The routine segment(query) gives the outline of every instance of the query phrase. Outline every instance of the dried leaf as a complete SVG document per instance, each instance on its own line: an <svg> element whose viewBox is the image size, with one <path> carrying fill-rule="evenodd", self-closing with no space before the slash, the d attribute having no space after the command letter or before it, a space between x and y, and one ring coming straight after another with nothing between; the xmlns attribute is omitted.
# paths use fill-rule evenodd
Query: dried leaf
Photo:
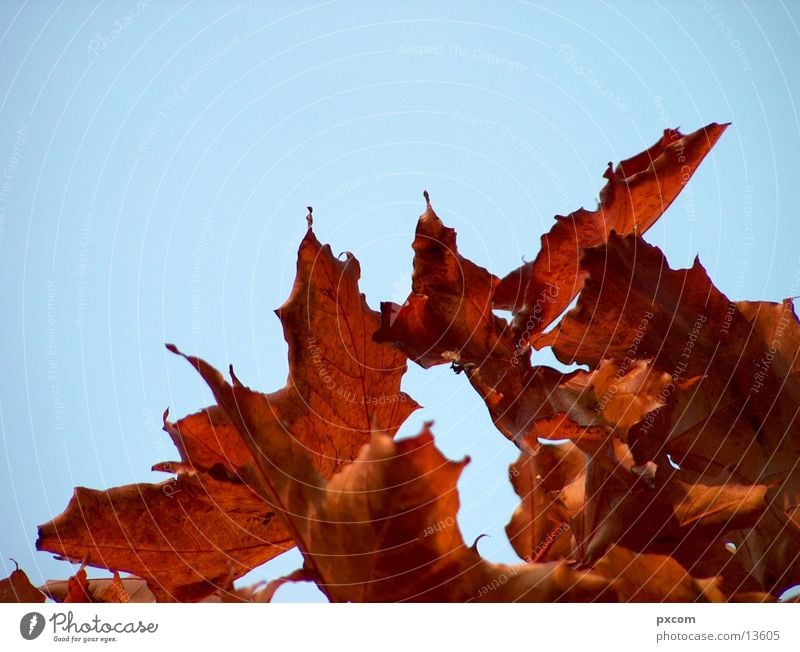
<svg viewBox="0 0 800 652"><path fill-rule="evenodd" d="M31 584L25 572L21 570L15 561L16 568L9 577L0 581L0 603L36 603L45 601L45 595Z"/></svg>
<svg viewBox="0 0 800 652"><path fill-rule="evenodd" d="M720 591L715 580L699 580L691 577L683 567L670 556L651 554L637 554L620 546L612 546L606 554L594 566L594 571L612 581L622 601L631 602L726 602L726 596Z"/></svg>
<svg viewBox="0 0 800 652"><path fill-rule="evenodd" d="M582 288L586 272L578 266L582 250L604 244L612 230L619 234L642 234L651 227L673 202L728 125L713 124L685 136L677 130L666 129L660 141L649 149L620 163L615 170L610 164L603 176L608 180L600 195L600 204L595 211L580 209L565 217L557 215L555 226L541 238L541 250L535 259L510 273L498 284L493 298L495 307L512 311L515 315L514 330L525 341L542 331L558 317Z"/></svg>
<svg viewBox="0 0 800 652"><path fill-rule="evenodd" d="M377 341L393 343L410 358L425 368L449 362L457 372L463 371L485 402L498 429L510 439L521 443L528 435L533 417L558 411L547 403L553 387L563 381L562 374L546 367L531 368L528 343L516 341L507 322L493 314L491 301L497 279L485 269L473 263L458 252L455 230L445 226L428 203L425 212L420 216L413 245L415 252L411 294L403 306L390 303L381 303L381 327L376 336Z"/></svg>
<svg viewBox="0 0 800 652"><path fill-rule="evenodd" d="M152 603L156 601L155 595L150 591L145 580L133 576L122 578L115 572L112 578L103 578L87 579L86 590L91 602L100 603ZM65 602L69 591L69 580L48 580L40 589L46 596L56 602Z"/></svg>
<svg viewBox="0 0 800 652"><path fill-rule="evenodd" d="M519 556L526 561L531 562L562 560L568 558L573 548L573 518L578 512L583 503L583 486L585 479L585 457L572 443L558 445L539 445L533 453L523 449L518 459L510 468L510 476L512 484L521 501L506 529L509 540Z"/></svg>
<svg viewBox="0 0 800 652"><path fill-rule="evenodd" d="M345 463L351 461L372 432L382 432L392 437L408 416L420 406L400 389L400 382L407 368L407 357L390 345L374 342L373 337L380 325L380 315L369 308L358 287L360 268L357 258L346 252L344 261L336 260L328 245L321 246L310 227L299 248L296 280L289 299L278 311L289 348L289 379L285 388L268 396L269 402L281 420L289 424L292 434L306 449L323 476L328 477Z"/></svg>
<svg viewBox="0 0 800 652"><path fill-rule="evenodd" d="M493 315L491 297L498 280L485 269L471 262L458 252L455 231L443 224L428 202L425 211L419 218L413 246L415 252L411 294L403 306L389 303L381 303L381 328L377 335L377 340L396 343L412 359L424 367L445 363L455 363L466 366L491 364L495 360L507 365L515 354L513 340L503 337L508 325L504 320Z"/></svg>
<svg viewBox="0 0 800 652"><path fill-rule="evenodd" d="M466 462L449 462L434 448L432 434L426 429L417 437L394 443L388 436L375 432L354 461L327 482L317 472L307 454L274 415L264 397L239 386L230 386L210 365L194 357L186 356L210 386L219 405L244 433L252 447L256 466L250 480L282 517L304 556L306 568L331 601L418 601L523 600L592 599L607 594L607 585L594 576L574 571L558 564L536 564L517 568L488 563L464 543L455 521L459 505L455 484Z"/></svg>
<svg viewBox="0 0 800 652"><path fill-rule="evenodd" d="M185 356L211 387L217 404L165 426L181 457L153 468L177 476L161 484L128 485L101 492L78 488L65 513L40 528L39 547L92 565L135 572L143 578L87 580L83 567L70 581L45 585L47 594L66 601L128 601L147 582L142 595L160 599L267 602L285 581L314 581L332 601L552 601L556 600L769 601L800 579L800 325L790 304L731 302L714 287L698 261L690 270L670 270L662 253L639 237L668 207L727 126L714 124L687 136L669 129L654 147L608 170L598 209L557 218L536 259L501 280L458 253L455 231L443 224L428 202L417 226L411 295L403 306L382 303L380 315L370 310L358 289L359 265L349 252L341 261L308 230L299 248L296 284L279 313L290 354L287 386L269 395L251 391L231 372L231 384L201 358ZM424 367L446 363L465 375L487 405L495 425L522 450L509 475L521 501L506 529L513 546L527 565L491 564L465 543L459 530L457 482L466 462L449 462L436 448L427 425L418 437L396 442L391 438L417 404L399 389L408 355ZM252 568L296 543L304 558L303 568L273 582L235 589L234 581ZM566 374L530 363L531 347L551 346L561 361L585 363L590 368ZM577 306L550 332L542 334L579 291ZM513 311L512 326L492 312L495 307ZM14 573L0 588L16 596Z"/></svg>
<svg viewBox="0 0 800 652"><path fill-rule="evenodd" d="M734 536L748 572L756 575L766 591L777 594L800 580L800 534L792 528L783 503L800 492L800 423L797 419L800 402L800 326L791 303L731 302L714 287L698 260L689 270L670 270L660 250L635 237L620 238L612 234L607 245L586 251L581 264L589 276L576 306L550 334L540 337L536 346L550 344L561 361L599 365L604 357L623 358L634 344L638 358L651 360L652 369L672 377L662 394L672 407L666 411L655 410L630 429L629 438L639 464L651 459L661 464L667 455L680 467L686 479L710 485L725 482L743 485L769 485L775 487L765 496L769 508L753 529ZM681 382L699 376L703 379L691 389L681 388Z"/></svg>
<svg viewBox="0 0 800 652"><path fill-rule="evenodd" d="M64 513L41 528L37 548L113 570L124 570L145 578L158 600L198 601L294 545L294 540L266 503L245 485L241 471L253 458L235 423L216 405L171 424L164 414L164 426L180 453L181 461L157 464L153 469L177 474L176 478L160 484L129 485L100 492L79 488ZM359 262L348 253L345 261L337 261L329 247L320 245L310 228L299 248L297 276L290 298L278 311L289 347L290 375L286 388L269 395L259 395L266 409L284 421L323 476L328 476L355 456L372 431L393 435L417 404L399 388L406 367L406 356L390 346L374 342L372 337L379 325L379 314L369 309L358 289Z"/></svg>
<svg viewBox="0 0 800 652"><path fill-rule="evenodd" d="M211 593L230 573L239 576L293 545L278 519L272 518L269 508L246 485L218 481L206 475L192 476L181 474L175 479L159 484L126 485L101 492L78 487L66 510L54 520L40 527L38 547L72 559L85 559L89 565L131 572L147 580L150 589L160 601L194 601Z"/></svg>
<svg viewBox="0 0 800 652"><path fill-rule="evenodd" d="M68 579L67 584L67 594L64 600L65 603L88 603L92 602L89 592L88 580L85 568L81 567L77 573Z"/></svg>
<svg viewBox="0 0 800 652"><path fill-rule="evenodd" d="M220 480L226 477L233 479L237 477L239 469L252 460L251 454L235 427L220 408L213 406L194 414L184 417L174 424L168 420L168 410L164 415L164 429L169 435L179 452L181 460L196 471L203 471L216 475ZM158 470L175 473L174 469L160 464Z"/></svg>

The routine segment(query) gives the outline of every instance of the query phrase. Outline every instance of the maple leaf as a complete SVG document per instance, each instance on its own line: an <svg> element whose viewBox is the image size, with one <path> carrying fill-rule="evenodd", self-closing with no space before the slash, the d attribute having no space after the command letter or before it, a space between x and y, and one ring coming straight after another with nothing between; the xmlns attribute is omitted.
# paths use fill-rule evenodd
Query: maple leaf
<svg viewBox="0 0 800 652"><path fill-rule="evenodd" d="M533 423L574 408L567 395L554 390L570 378L546 366L531 366L528 339L553 319L548 318L522 336L492 312L502 284L495 276L458 253L455 230L445 226L433 210L426 194L426 210L419 218L413 246L415 252L412 291L404 305L382 302L382 323L375 339L393 343L424 368L448 362L465 372L470 382L483 398L498 429L515 443L530 440ZM551 233L543 238L543 250L534 262L526 267L530 283L547 284L557 292L543 303L556 317L580 289L586 274L577 267L582 248L605 242L614 228L629 232L650 227L674 198L727 126L714 124L687 136L669 129L659 143L607 173L609 181L602 194L601 207L591 213L582 209L565 218L559 218ZM624 405L634 423L639 409L630 409L624 396L612 403ZM516 319L532 309L520 307ZM501 301L500 307L517 309ZM632 371L646 362L635 362ZM624 379L629 383L634 373Z"/></svg>
<svg viewBox="0 0 800 652"><path fill-rule="evenodd" d="M526 391L534 400L537 414L553 387L563 379L560 373L545 367L532 368L527 343L520 347L506 321L492 313L492 298L498 279L483 268L473 263L458 252L456 232L445 226L428 201L425 212L419 218L413 246L415 252L411 294L403 306L387 302L381 304L381 326L375 337L376 341L393 343L410 358L425 368L444 363L452 364L456 370L463 370L472 385L483 398L498 429L510 439L519 442L525 439L531 418L527 410L533 404L519 401Z"/></svg>
<svg viewBox="0 0 800 652"><path fill-rule="evenodd" d="M181 462L165 462L155 465L154 470L175 474L176 469L184 470L184 465L188 466L187 471L194 473L207 473L220 480L237 478L240 468L252 460L249 448L241 441L241 436L224 412L215 405L180 419L176 424L168 420L169 411L165 411L163 418L164 429L180 454Z"/></svg>
<svg viewBox="0 0 800 652"><path fill-rule="evenodd" d="M585 467L580 465L581 456L572 448L568 476L561 472L551 446L543 446L535 452L545 451L545 457L540 461L523 453L516 465L518 476L511 479L522 499L507 530L516 550L525 559L569 557L591 567L615 542L637 551L673 555L697 577L720 575L723 588L730 593L746 590L758 590L759 586L747 573L740 560L724 550L725 536L737 529L754 525L765 512L767 487L763 485L739 485L728 482L714 485L684 482L672 467L636 466L628 446L612 432L601 439L577 440L588 455ZM558 436L581 430L574 422L566 420L570 428L556 430ZM519 548L518 539L532 548Z"/></svg>
<svg viewBox="0 0 800 652"><path fill-rule="evenodd" d="M728 597L719 589L719 578L699 579L694 578L676 561L671 556L652 554L637 554L620 546L614 545L608 551L594 566L595 572L614 581L614 586L623 601L630 602L726 602Z"/></svg>
<svg viewBox="0 0 800 652"><path fill-rule="evenodd" d="M582 478L583 501L570 509L570 523L575 547L570 556L590 566L616 542L637 551L672 555L695 576L722 576L723 588L731 593L743 590L758 590L760 586L748 570L740 555L733 556L725 550L725 544L736 530L757 525L766 514L768 486L764 484L740 484L727 477L710 479L709 485L694 481L668 464L637 464L620 428L582 427L565 414L552 419L544 419L545 427L538 432L549 437L570 439L589 457ZM515 515L522 519L534 517L535 504L523 500Z"/></svg>
<svg viewBox="0 0 800 652"><path fill-rule="evenodd" d="M550 345L560 360L598 366L605 357L623 359L634 346L637 358L648 359L653 371L670 376L660 395L670 409L653 411L627 433L637 463L675 461L686 480L711 484L728 483L769 485L768 509L752 529L732 539L740 544L737 555L758 578L765 590L776 594L800 580L800 535L792 524L789 506L800 493L800 425L797 420L800 397L800 325L790 302L732 302L714 287L698 260L687 270L671 270L660 250L631 235L624 238L611 234L608 244L586 251L581 264L588 277L577 304L553 331L536 339L536 347ZM693 388L680 387L683 380L701 378Z"/></svg>
<svg viewBox="0 0 800 652"><path fill-rule="evenodd" d="M152 603L156 601L156 597L149 589L145 580L134 576L123 578L115 571L112 578L100 578L86 579L85 570L81 569L78 574L66 580L48 580L40 589L47 597L58 603L80 601L100 603ZM75 583L82 592L83 600L75 600Z"/></svg>
<svg viewBox="0 0 800 652"><path fill-rule="evenodd" d="M400 388L400 381L407 368L407 357L391 346L374 342L373 337L380 327L380 313L371 310L359 290L360 267L356 258L347 252L344 261L336 260L328 245L321 245L310 227L299 248L296 280L289 298L278 311L289 348L289 378L285 388L269 396L269 401L281 419L289 424L293 435L313 457L315 466L326 478L351 460L372 432L382 432L392 437L408 416L420 406Z"/></svg>
<svg viewBox="0 0 800 652"><path fill-rule="evenodd" d="M292 537L268 505L245 484L241 472L252 456L236 425L223 410L213 406L171 424L164 415L165 428L180 453L181 461L156 464L153 469L176 474L175 478L159 484L137 484L101 491L79 488L62 515L40 527L37 547L90 565L130 572L145 579L158 600L197 601L295 545ZM297 277L289 299L278 311L289 347L290 373L286 388L262 397L271 412L290 425L293 436L312 459L316 469L326 478L354 456L373 430L393 435L417 404L398 388L406 367L406 357L391 346L376 343L371 339L379 324L379 313L370 310L358 289L359 262L349 254L343 262L336 259L328 246L321 246L310 227L298 250Z"/></svg>
<svg viewBox="0 0 800 652"><path fill-rule="evenodd" d="M87 603L92 602L89 592L88 580L85 568L81 567L77 573L68 579L67 584L67 594L64 600L65 603Z"/></svg>
<svg viewBox="0 0 800 652"><path fill-rule="evenodd" d="M556 216L556 224L541 239L541 249L534 260L511 272L497 284L493 297L494 307L511 311L514 315L514 330L524 340L531 338L551 324L581 290L585 276L579 265L581 250L604 243L612 230L619 234L642 234L652 226L676 198L728 125L713 123L686 136L674 129L666 129L661 139L649 149L620 163L615 169L609 164L604 176L608 181L600 193L600 204L596 210L588 211L582 208L566 216Z"/></svg>
<svg viewBox="0 0 800 652"><path fill-rule="evenodd" d="M413 247L415 251L411 293L402 307L386 301L381 304L382 321L376 340L396 343L410 358L425 368L444 363L456 363L463 366L486 365L495 359L507 365L515 353L513 342L503 336L507 326L506 322L492 313L491 298L498 280L484 268L473 263L458 253L455 230L445 226L434 211L426 193L426 211L419 217Z"/></svg>
<svg viewBox="0 0 800 652"><path fill-rule="evenodd" d="M53 520L39 528L37 547L71 559L84 560L89 565L131 572L147 580L150 589L160 601L191 601L200 599L210 593L230 575L239 576L292 546L292 541L278 520L269 517L271 511L245 484L214 480L211 476L180 473L175 479L158 484L133 484L102 491L78 487L64 512Z"/></svg>
<svg viewBox="0 0 800 652"><path fill-rule="evenodd" d="M277 590L285 584L295 582L311 582L314 578L303 569L297 569L287 575L267 582L262 581L250 586L235 588L231 586L229 589L220 589L203 600L203 602L224 603L248 602L253 603L267 603L272 601Z"/></svg>
<svg viewBox="0 0 800 652"><path fill-rule="evenodd" d="M549 561L569 558L574 546L573 519L584 502L585 457L573 443L556 445L538 445L534 451L522 450L518 459L510 468L511 483L521 500L506 528L509 540L519 556L528 562Z"/></svg>
<svg viewBox="0 0 800 652"><path fill-rule="evenodd" d="M235 423L252 449L255 464L249 480L281 516L305 558L305 570L332 601L515 601L585 600L608 596L608 583L558 563L513 567L485 562L475 550L466 546L455 523L458 510L456 483L466 462L449 462L433 447L433 438L427 426L418 437L397 442L383 434L374 432L355 460L327 481L320 475L298 441L272 411L265 397L242 386L230 386L214 368L194 356L184 356L208 383L218 403Z"/></svg>
<svg viewBox="0 0 800 652"><path fill-rule="evenodd" d="M654 369L650 360L625 358L620 361L613 359L601 359L596 368L588 373L580 371L564 377L563 382L552 391L558 395L560 404L567 406L567 413L572 420L583 426L604 426L614 429L617 435L626 435L629 429L640 422L648 414L667 406L669 394L665 391L673 381L672 376L664 371ZM698 382L698 376L678 381L675 390L685 390Z"/></svg>
<svg viewBox="0 0 800 652"><path fill-rule="evenodd" d="M458 253L455 231L442 223L428 201L416 228L412 293L403 306L383 302L380 315L370 310L358 289L359 263L349 253L340 261L308 231L299 248L296 280L288 301L277 311L289 349L289 378L285 387L268 395L250 390L231 371L231 384L201 358L185 355L211 388L217 404L165 426L181 459L153 467L177 476L161 484L128 485L103 492L79 488L65 513L40 528L39 547L88 564L132 571L143 577L88 580L83 566L68 582L46 584L47 594L62 600L128 601L137 587L157 599L267 602L286 581L314 581L331 601L553 601L558 600L767 601L800 578L800 425L800 325L790 303L731 302L712 285L699 261L689 270L671 270L660 251L639 237L665 211L727 126L713 124L688 136L669 129L654 147L608 170L598 209L557 218L536 259L501 280ZM424 367L447 363L464 374L485 402L496 426L522 450L509 475L521 500L506 529L514 550L528 563L516 566L490 563L465 544L458 525L457 481L467 461L450 462L437 450L427 424L419 436L397 442L391 438L417 404L399 389L408 356ZM304 557L303 568L269 583L235 589L234 579L295 543ZM585 363L590 369L565 373L530 363L531 347L551 346L560 361ZM580 291L577 306L548 334L541 333ZM493 307L512 310L513 325L493 314ZM541 440L568 439L557 446ZM0 585L7 593L17 579Z"/></svg>
<svg viewBox="0 0 800 652"><path fill-rule="evenodd" d="M0 580L0 603L31 603L44 602L46 598L44 594L31 584L27 574L15 563L16 568L7 578Z"/></svg>
<svg viewBox="0 0 800 652"><path fill-rule="evenodd" d="M515 442L529 440L532 422L567 411L561 395L555 395L553 390L567 379L551 368L530 365L529 340L553 321L581 289L586 274L578 267L582 249L604 243L614 228L622 233L644 232L663 214L728 125L713 124L686 136L675 130L667 130L656 145L606 171L607 184L601 193L601 204L595 212L581 209L565 217L557 216L555 225L542 239L542 248L536 259L501 280L458 253L455 230L445 227L428 202L418 222L413 247L415 251L411 293L403 307L392 303L381 303L382 323L377 339L393 343L423 367L450 362L465 370L471 383L484 400L498 429ZM511 310L515 316L513 328L492 312L492 307Z"/></svg>

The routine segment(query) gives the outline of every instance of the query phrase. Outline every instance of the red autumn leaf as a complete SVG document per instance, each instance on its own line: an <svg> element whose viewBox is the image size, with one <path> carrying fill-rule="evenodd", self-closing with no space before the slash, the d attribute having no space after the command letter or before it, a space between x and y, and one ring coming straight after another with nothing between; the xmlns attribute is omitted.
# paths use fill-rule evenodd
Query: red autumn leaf
<svg viewBox="0 0 800 652"><path fill-rule="evenodd" d="M392 437L410 413L420 406L400 389L400 381L407 368L407 357L391 346L374 342L373 337L380 325L380 315L369 308L358 287L360 268L357 258L346 252L344 262L334 257L328 245L321 246L310 227L298 251L297 276L290 297L278 311L289 348L289 377L286 387L268 397L277 415L289 425L292 433L314 459L315 466L326 478L353 458L372 432L382 432Z"/></svg>
<svg viewBox="0 0 800 652"><path fill-rule="evenodd" d="M65 603L88 603L92 602L89 592L88 580L85 568L81 567L77 573L68 579L67 584L67 594L64 600Z"/></svg>
<svg viewBox="0 0 800 652"><path fill-rule="evenodd" d="M164 429L170 437L179 452L182 463L187 464L195 472L205 472L220 478L236 478L239 469L251 460L250 451L242 441L241 436L225 414L214 405L194 414L184 417L174 424L168 420L168 410L164 415ZM166 463L158 464L156 470L173 473L180 463Z"/></svg>
<svg viewBox="0 0 800 652"><path fill-rule="evenodd" d="M669 556L652 554L637 554L620 546L612 546L606 554L593 566L596 572L613 581L621 599L627 602L723 602L727 599L718 586L719 582L718 578L702 579L693 578L679 563Z"/></svg>
<svg viewBox="0 0 800 652"><path fill-rule="evenodd" d="M713 123L686 136L673 129L667 129L660 140L648 150L622 162L614 170L610 162L604 176L608 180L600 195L600 205L593 211L580 209L566 216L557 216L555 225L541 238L541 249L535 259L510 273L497 285L493 298L494 306L514 312L514 330L525 341L545 329L571 302L581 289L585 276L579 265L581 250L605 243L612 230L621 235L646 232L669 207L728 125Z"/></svg>
<svg viewBox="0 0 800 652"><path fill-rule="evenodd" d="M36 603L45 601L45 595L31 584L25 572L21 570L15 561L16 568L8 578L0 580L0 603Z"/></svg>
<svg viewBox="0 0 800 652"><path fill-rule="evenodd" d="M714 478L707 484L695 482L663 461L660 465L650 462L638 465L627 443L620 438L624 430L613 425L582 427L565 414L544 421L538 432L541 436L570 439L589 456L585 472L584 499L579 510L571 510L571 525L575 543L574 558L588 564L594 563L615 542L637 551L672 555L697 577L721 575L726 591L758 590L761 586L753 576L752 568L738 555L734 557L723 548L737 530L759 525L766 516L768 487L763 484L740 484L728 477ZM523 500L519 509L530 517L531 507ZM579 419L582 413L576 410L574 417Z"/></svg>
<svg viewBox="0 0 800 652"><path fill-rule="evenodd" d="M160 600L194 601L208 595L232 573L237 577L292 546L292 541L277 519L272 518L269 508L244 484L216 480L207 474L193 475L182 473L175 479L159 484L130 485L99 491L79 487L63 514L39 528L38 547L73 559L85 559L89 565L131 572L147 580L149 588Z"/></svg>
<svg viewBox="0 0 800 652"><path fill-rule="evenodd" d="M540 445L533 451L522 450L518 459L510 468L511 483L522 500L505 529L509 540L519 556L529 562L560 560L569 558L574 548L573 519L584 502L585 467L586 463L584 456L572 443L556 445Z"/></svg>
<svg viewBox="0 0 800 652"><path fill-rule="evenodd" d="M381 303L381 327L376 339L396 343L412 359L424 367L445 363L453 363L467 367L478 365L491 365L493 361L508 365L515 354L513 341L504 337L507 326L506 322L492 313L491 298L498 280L486 270L460 255L457 248L455 231L442 223L428 200L426 209L419 219L413 246L415 252L412 292L403 306L390 303Z"/></svg>
<svg viewBox="0 0 800 652"><path fill-rule="evenodd" d="M456 482L466 462L449 462L433 447L433 437L427 429L418 437L395 443L382 433L374 433L355 461L327 481L316 471L309 456L275 416L266 398L241 386L230 386L215 369L200 359L185 356L209 384L220 406L246 435L256 462L249 480L282 517L304 556L306 573L314 577L321 590L333 601L504 601L581 600L613 596L597 577L570 570L562 564L536 564L518 568L488 563L464 543L455 522L458 510Z"/></svg>
<svg viewBox="0 0 800 652"><path fill-rule="evenodd" d="M474 264L458 252L455 230L444 225L428 203L425 212L420 216L413 245L415 251L412 292L403 306L390 303L381 303L381 327L376 336L380 342L392 342L410 358L424 367L450 362L458 372L463 370L473 386L484 399L497 427L508 438L519 442L527 437L532 416L539 413L553 387L564 379L560 373L545 367L531 368L527 344L516 342L506 321L493 314L491 301L497 279L486 270ZM529 401L520 400L527 393ZM552 413L558 409L547 407Z"/></svg>
<svg viewBox="0 0 800 652"><path fill-rule="evenodd" d="M285 388L268 395L249 390L232 374L231 384L202 359L186 356L210 386L218 404L165 426L181 457L155 466L177 477L159 485L132 485L99 492L79 488L65 513L41 528L39 546L90 564L136 572L144 579L87 580L83 569L66 583L48 583L44 589L56 599L124 602L136 586L159 599L267 602L286 581L314 581L332 601L539 601L543 600L768 601L800 577L800 487L797 406L800 402L800 327L790 304L730 302L712 284L698 262L691 270L670 270L661 253L638 237L665 211L726 126L711 125L687 137L670 130L654 147L608 171L599 209L558 218L538 257L501 281L457 252L456 236L428 206L417 225L412 294L404 305L383 304L380 320L358 291L359 265L349 253L340 261L308 231L298 251L298 273L290 298L278 312L289 348L290 377ZM516 566L489 563L464 542L457 525L459 503L456 484L465 463L448 461L436 448L427 426L418 437L395 442L391 438L416 404L399 390L407 355L425 367L446 362L463 372L485 402L497 427L522 449L509 473L521 501L506 529L514 548L527 563ZM303 568L269 583L236 589L234 579L295 543L304 557ZM530 363L530 337L537 348L551 344L561 361L586 363L590 369L566 374ZM580 290L578 305L550 334L540 333ZM492 312L493 304L515 313L514 329ZM542 439L570 439L568 444L550 445Z"/></svg>
<svg viewBox="0 0 800 652"><path fill-rule="evenodd" d="M745 564L769 592L778 593L800 580L800 539L785 508L800 492L800 427L795 419L800 398L800 326L790 303L731 302L714 287L698 260L689 270L671 270L660 251L638 238L611 236L607 245L586 251L582 264L588 276L577 305L550 334L540 337L536 346L550 345L561 360L598 366L605 357L621 359L632 354L648 361L655 371L669 375L661 397L671 407L653 412L628 432L633 454L640 464L651 460L664 465L668 453L688 480L709 483L767 484L775 487L767 494L768 510L753 529L732 538L740 543L738 557L751 559ZM692 389L680 386L685 380L702 377Z"/></svg>
<svg viewBox="0 0 800 652"><path fill-rule="evenodd" d="M139 484L99 491L79 488L64 513L40 529L38 548L112 570L125 570L145 579L158 600L198 601L294 545L294 541L270 507L244 483L240 471L252 456L238 429L221 409L212 407L171 424L165 417L165 428L180 453L181 461L158 464L154 469L177 474L176 478L160 484ZM290 375L286 388L262 397L274 414L290 426L292 435L303 447L323 476L329 476L343 463L351 460L373 431L393 434L417 404L399 389L407 358L391 346L373 342L372 336L379 326L379 314L369 309L358 289L359 269L357 260L348 254L345 261L336 260L329 247L320 245L310 228L299 248L297 276L290 298L278 311L289 347Z"/></svg>
<svg viewBox="0 0 800 652"><path fill-rule="evenodd" d="M155 595L150 591L145 580L132 576L122 578L116 571L112 578L100 578L88 579L86 583L86 590L91 602L106 603L151 603L156 601ZM69 580L49 580L41 588L42 592L56 602L65 602L69 591Z"/></svg>
<svg viewBox="0 0 800 652"><path fill-rule="evenodd" d="M746 588L754 590L759 587L748 575L740 561L726 552L723 556L724 536L733 531L752 526L762 517L766 508L765 496L768 487L726 483L706 485L681 481L679 473L669 467L636 467L627 445L610 435L608 440L597 446L585 470L585 483L579 509L571 508L569 524L575 545L571 557L591 566L616 542L635 551L672 555L697 577L722 575L730 594ZM523 500L514 517L521 520L531 520L536 516L535 503Z"/></svg>

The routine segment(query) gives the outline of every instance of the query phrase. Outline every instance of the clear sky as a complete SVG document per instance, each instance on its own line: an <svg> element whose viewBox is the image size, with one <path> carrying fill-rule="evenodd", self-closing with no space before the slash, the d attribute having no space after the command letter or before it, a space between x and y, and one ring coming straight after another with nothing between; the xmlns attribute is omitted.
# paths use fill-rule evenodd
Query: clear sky
<svg viewBox="0 0 800 652"><path fill-rule="evenodd" d="M361 260L363 292L374 309L381 300L403 301L410 287L413 231L428 188L439 216L458 231L461 252L500 275L534 256L554 214L594 206L606 164L651 146L667 125L690 131L712 121L733 123L681 196L646 238L664 249L673 267L687 266L698 253L716 285L733 299L780 299L800 293L797 160L800 149L800 4L777 2L392 2L142 1L18 2L0 2L0 356L4 372L0 381L0 576L7 576L17 559L34 581L70 575L75 569L33 549L37 526L63 510L75 485L99 488L166 477L149 471L153 463L178 457L159 421L165 407L177 418L211 403L211 396L193 369L163 349L169 340L223 368L231 362L244 383L268 392L284 385L288 366L279 322L272 312L289 294L307 204L315 206L315 232L336 251L350 250ZM503 530L517 502L505 475L517 451L493 428L483 405L464 379L443 367L427 371L412 366L403 387L425 407L410 418L400 435L416 434L423 420L434 419L438 445L449 457L473 456L461 483L461 528L467 541L488 532L479 549L492 561L516 561ZM247 577L272 578L298 567L301 557L293 551ZM320 599L313 586L280 588L280 600Z"/></svg>

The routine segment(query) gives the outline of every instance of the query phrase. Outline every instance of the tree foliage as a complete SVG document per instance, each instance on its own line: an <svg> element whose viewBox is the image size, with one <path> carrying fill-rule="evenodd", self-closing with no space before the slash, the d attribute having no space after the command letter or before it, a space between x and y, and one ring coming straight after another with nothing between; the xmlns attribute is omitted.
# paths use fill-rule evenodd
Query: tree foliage
<svg viewBox="0 0 800 652"><path fill-rule="evenodd" d="M113 601L267 601L284 581L312 581L332 601L771 601L800 580L800 360L800 327L791 302L732 302L715 288L699 261L687 270L670 268L663 253L642 238L674 200L728 125L713 124L688 135L669 129L653 147L607 170L598 208L557 216L535 259L499 278L459 253L456 233L435 214L428 198L416 230L411 294L402 306L386 302L373 312L359 291L360 263L350 254L340 261L314 235L312 220L299 248L296 280L288 301L277 311L287 340L290 371L286 386L267 395L244 386L230 368L229 380L204 360L180 353L210 387L216 404L173 422L164 414L164 428L181 458L154 466L170 475L164 482L94 490L78 487L64 512L39 528L37 548L83 564L74 578L35 589L19 569L0 584L2 600ZM458 526L458 479L468 460L450 461L437 448L429 423L417 437L394 441L398 428L419 405L400 388L408 359L424 367L450 363L473 386L499 431L521 450L509 476L520 501L505 531L522 562L512 565L491 563L465 543ZM237 578L296 545L304 567L265 586L235 587ZM562 362L584 364L588 369L565 373L534 362L545 346ZM88 580L84 565L112 570L113 579ZM497 316L498 309L511 311L511 321Z"/></svg>

